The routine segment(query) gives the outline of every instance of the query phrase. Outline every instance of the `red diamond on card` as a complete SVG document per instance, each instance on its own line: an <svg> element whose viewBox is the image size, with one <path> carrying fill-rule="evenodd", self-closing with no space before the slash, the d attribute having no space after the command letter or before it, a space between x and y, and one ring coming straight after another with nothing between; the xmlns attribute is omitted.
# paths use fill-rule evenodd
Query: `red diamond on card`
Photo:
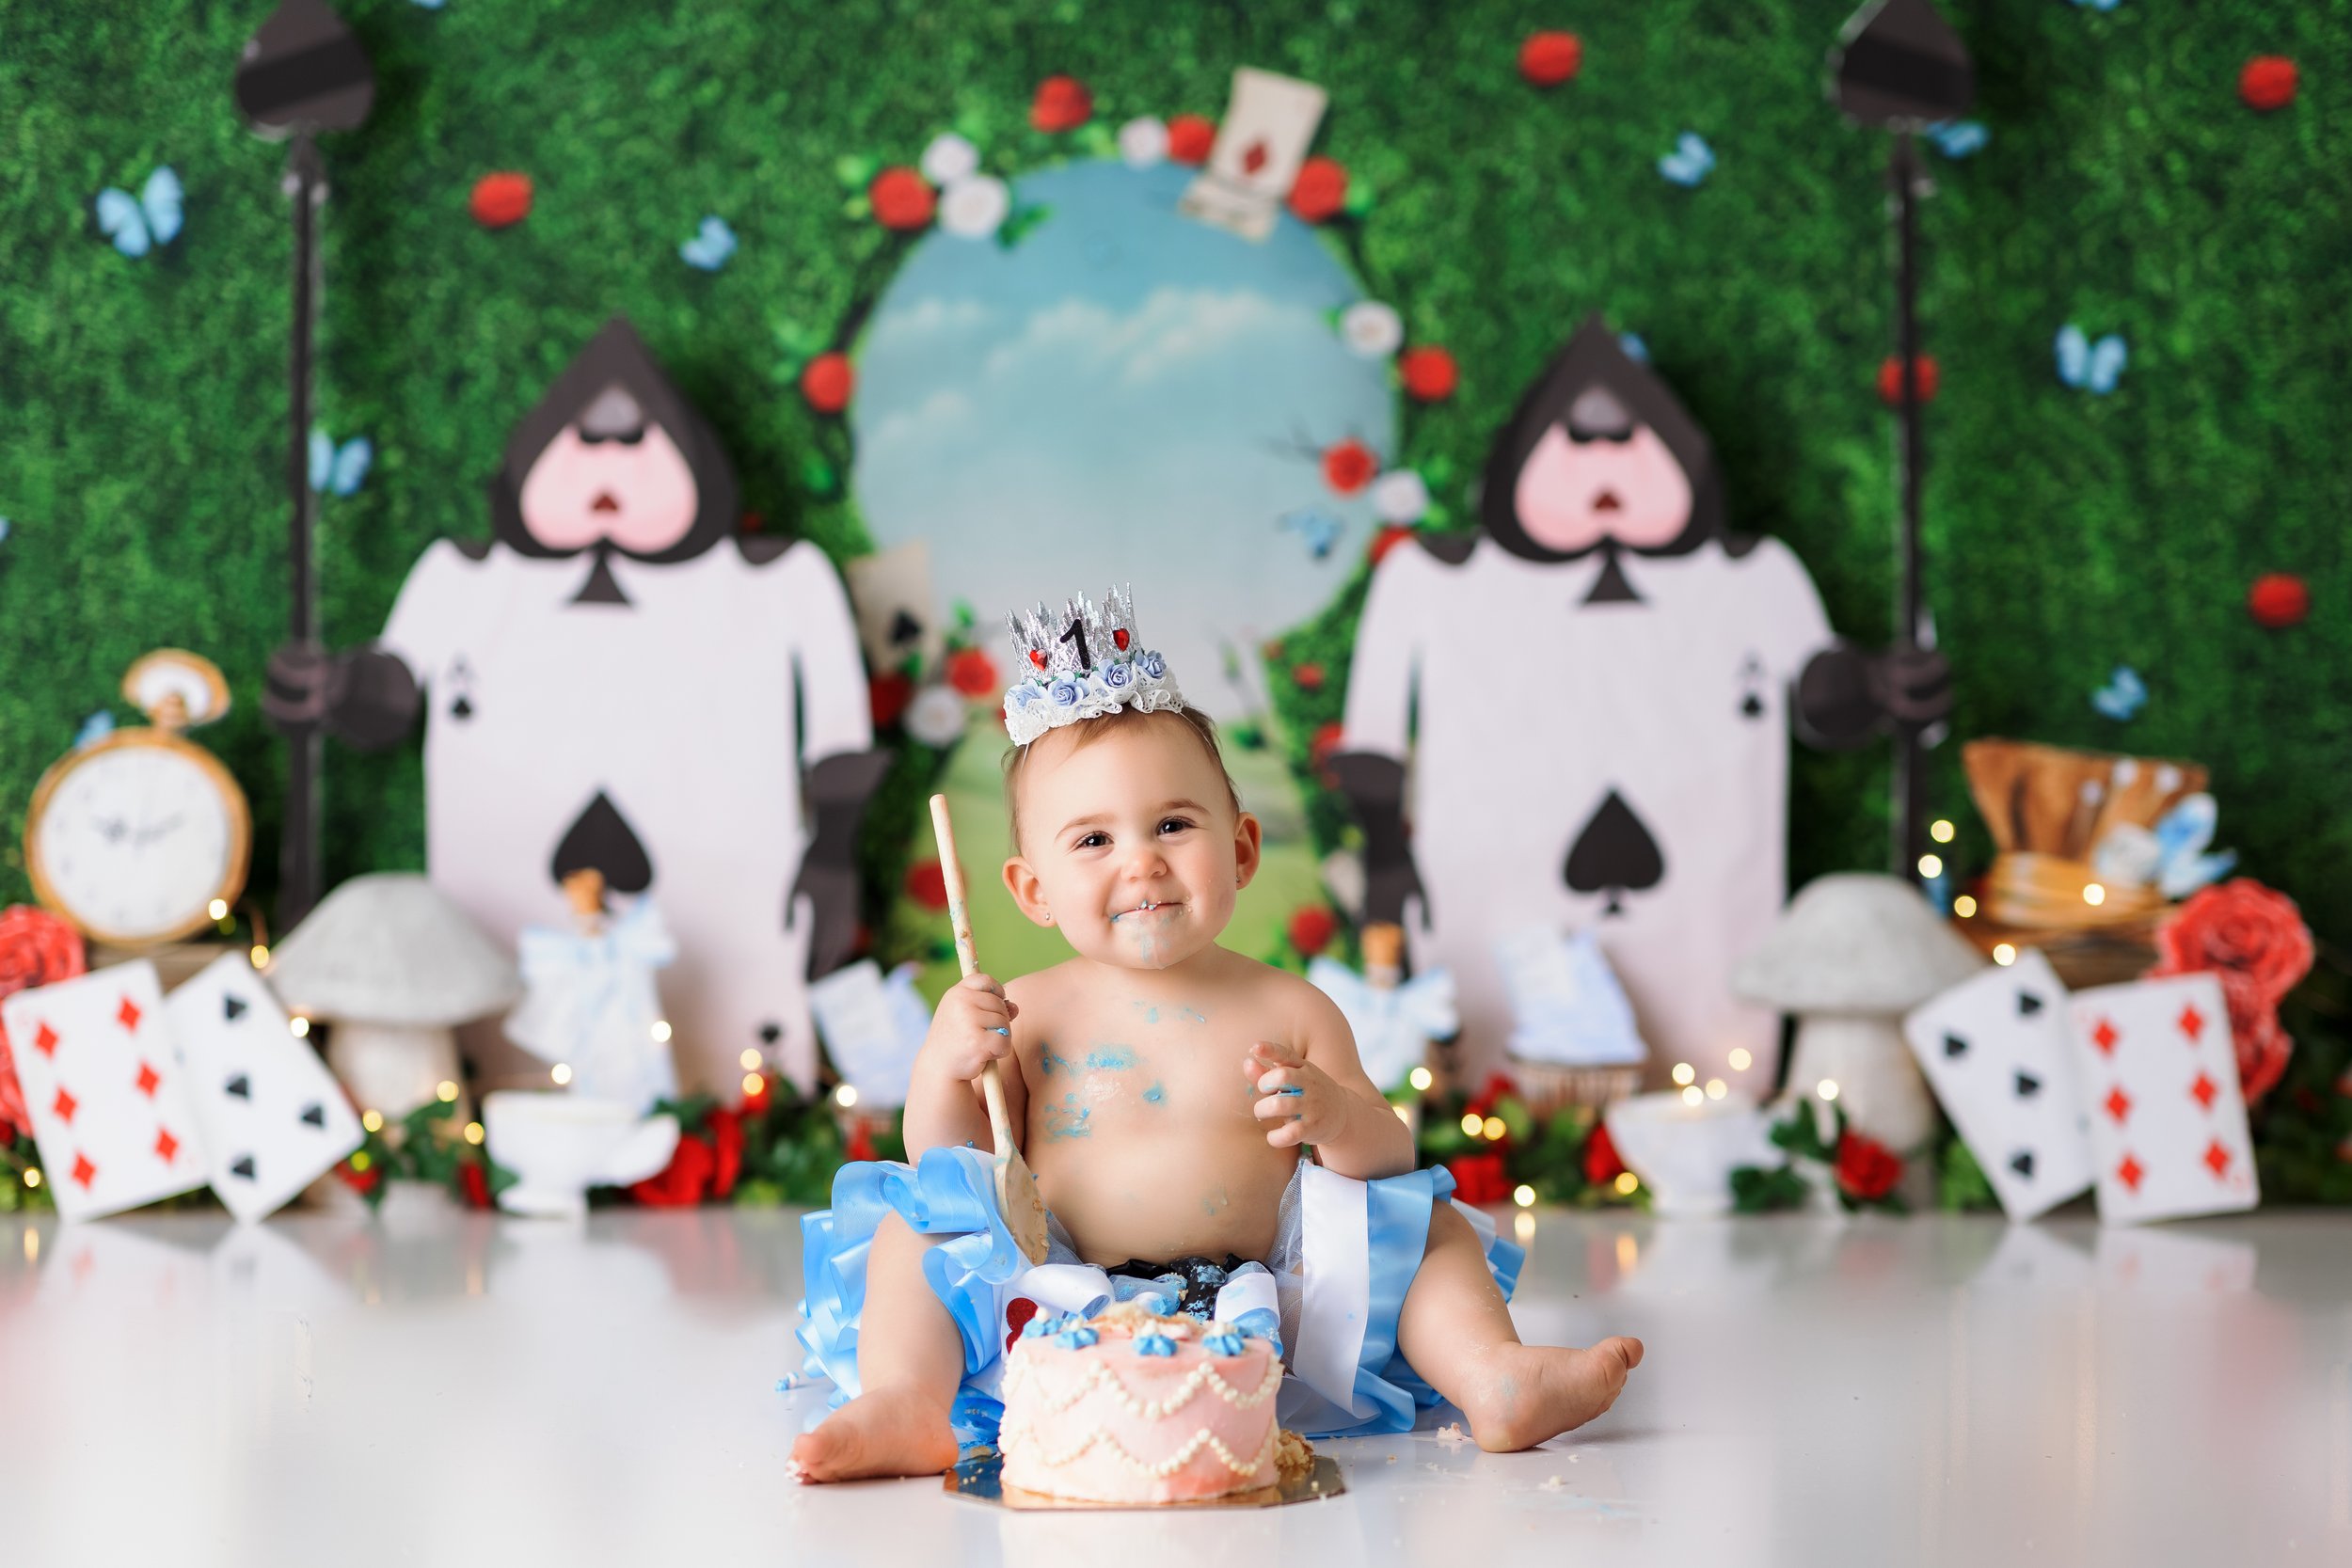
<svg viewBox="0 0 2352 1568"><path fill-rule="evenodd" d="M53 1103L53 1111L60 1120L70 1126L78 1108L78 1101L61 1085Z"/></svg>
<svg viewBox="0 0 2352 1568"><path fill-rule="evenodd" d="M2116 1174L2119 1180L2129 1190L2136 1193L2145 1173L2144 1168L2128 1152L2117 1168Z"/></svg>
<svg viewBox="0 0 2352 1568"><path fill-rule="evenodd" d="M97 1167L87 1159L87 1155L77 1152L71 1176L86 1191L89 1188L97 1173Z"/></svg>
<svg viewBox="0 0 2352 1568"><path fill-rule="evenodd" d="M2176 1021L2177 1025L2193 1045L2198 1042L2205 1021L2193 1006L2193 1003L2185 1006Z"/></svg>
<svg viewBox="0 0 2352 1568"><path fill-rule="evenodd" d="M116 1016L126 1031L135 1032L142 1013L130 998L125 995Z"/></svg>
<svg viewBox="0 0 2352 1568"><path fill-rule="evenodd" d="M135 1082L137 1088L151 1101L162 1080L150 1064L142 1060L139 1072Z"/></svg>
<svg viewBox="0 0 2352 1568"><path fill-rule="evenodd" d="M2201 1071L2190 1088L2190 1093L2205 1109L2210 1110L2217 1094L2217 1086L2207 1073Z"/></svg>
<svg viewBox="0 0 2352 1568"><path fill-rule="evenodd" d="M2090 1036L2093 1044L2104 1053L2111 1055L2115 1045L2120 1038L2120 1035L2109 1020L2103 1018Z"/></svg>
<svg viewBox="0 0 2352 1568"><path fill-rule="evenodd" d="M2133 1106L2133 1101L2121 1085L2117 1085L2104 1102L2105 1109L2119 1125L2124 1122Z"/></svg>
<svg viewBox="0 0 2352 1568"><path fill-rule="evenodd" d="M2232 1152L2217 1139L2211 1142L2201 1160L2209 1167L2217 1179L2223 1177L2232 1162Z"/></svg>
<svg viewBox="0 0 2352 1568"><path fill-rule="evenodd" d="M1253 141L1245 151L1241 160L1245 173L1253 176L1264 166L1270 155L1263 141Z"/></svg>
<svg viewBox="0 0 2352 1568"><path fill-rule="evenodd" d="M45 1055L53 1059L59 1037L45 1021L34 1037L33 1045Z"/></svg>
<svg viewBox="0 0 2352 1568"><path fill-rule="evenodd" d="M154 1146L154 1152L167 1164L174 1160L180 1146L178 1140L166 1129L159 1129L158 1136Z"/></svg>

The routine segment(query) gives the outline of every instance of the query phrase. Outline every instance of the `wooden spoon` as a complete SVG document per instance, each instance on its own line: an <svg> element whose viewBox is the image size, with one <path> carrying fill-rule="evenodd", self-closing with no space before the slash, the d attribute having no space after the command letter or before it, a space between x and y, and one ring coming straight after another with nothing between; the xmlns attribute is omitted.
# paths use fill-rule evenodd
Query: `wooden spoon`
<svg viewBox="0 0 2352 1568"><path fill-rule="evenodd" d="M1043 1263L1048 1252L1048 1221L1033 1178L1012 1135L998 1064L992 1061L983 1071L981 1085L990 1120L994 1157L993 1173L998 1208L1017 1245L1032 1264ZM956 950L963 977L970 978L978 969L965 899L965 890L945 795L934 794L930 803L947 899Z"/></svg>

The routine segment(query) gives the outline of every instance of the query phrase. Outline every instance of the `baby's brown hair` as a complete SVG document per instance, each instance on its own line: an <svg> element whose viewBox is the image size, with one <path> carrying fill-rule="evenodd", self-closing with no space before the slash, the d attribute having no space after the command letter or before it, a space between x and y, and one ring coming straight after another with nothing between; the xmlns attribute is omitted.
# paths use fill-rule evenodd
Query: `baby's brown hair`
<svg viewBox="0 0 2352 1568"><path fill-rule="evenodd" d="M1231 805L1237 814L1241 811L1238 790L1225 766L1214 721L1199 709L1189 706L1143 712L1123 706L1104 715L1080 720L1063 727L1073 734L1073 750L1082 749L1104 736L1110 726L1125 722L1168 719L1182 722L1200 742L1223 779ZM1008 750L1003 762L1006 800L1016 852L1023 852L1018 810L1021 784L1034 742Z"/></svg>

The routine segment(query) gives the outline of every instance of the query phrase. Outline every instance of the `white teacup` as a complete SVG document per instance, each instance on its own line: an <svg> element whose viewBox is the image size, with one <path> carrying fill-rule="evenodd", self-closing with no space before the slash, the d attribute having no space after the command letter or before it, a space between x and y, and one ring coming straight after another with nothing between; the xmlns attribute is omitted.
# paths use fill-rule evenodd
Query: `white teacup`
<svg viewBox="0 0 2352 1568"><path fill-rule="evenodd" d="M585 1213L589 1187L624 1185L654 1177L669 1164L681 1132L675 1117L666 1115L644 1117L623 1102L548 1092L508 1090L486 1095L482 1111L490 1159L518 1177L499 1197L500 1207L510 1213L573 1218Z"/></svg>
<svg viewBox="0 0 2352 1568"><path fill-rule="evenodd" d="M1737 1098L1687 1103L1679 1091L1638 1095L1609 1105L1604 1121L1618 1155L1650 1190L1652 1212L1661 1215L1708 1215L1728 1212L1732 1209L1731 1172L1740 1165L1777 1166L1785 1157L1770 1141L1768 1115L1759 1108Z"/></svg>

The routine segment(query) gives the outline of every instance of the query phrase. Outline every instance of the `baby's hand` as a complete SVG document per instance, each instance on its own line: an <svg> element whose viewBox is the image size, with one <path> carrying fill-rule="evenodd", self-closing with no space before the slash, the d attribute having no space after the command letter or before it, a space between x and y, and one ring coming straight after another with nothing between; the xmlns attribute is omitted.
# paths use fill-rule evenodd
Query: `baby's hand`
<svg viewBox="0 0 2352 1568"><path fill-rule="evenodd" d="M956 1081L977 1081L991 1062L1009 1059L1012 1051L1009 1028L1019 1008L1006 998L1000 986L985 974L974 974L943 995L917 1062L918 1068Z"/></svg>
<svg viewBox="0 0 2352 1568"><path fill-rule="evenodd" d="M1324 1142L1338 1137L1345 1126L1347 1106L1345 1093L1326 1072L1307 1061L1302 1053L1287 1045L1263 1041L1253 1044L1243 1061L1243 1072L1264 1097L1254 1103L1253 1112L1267 1128L1267 1144L1276 1148Z"/></svg>

